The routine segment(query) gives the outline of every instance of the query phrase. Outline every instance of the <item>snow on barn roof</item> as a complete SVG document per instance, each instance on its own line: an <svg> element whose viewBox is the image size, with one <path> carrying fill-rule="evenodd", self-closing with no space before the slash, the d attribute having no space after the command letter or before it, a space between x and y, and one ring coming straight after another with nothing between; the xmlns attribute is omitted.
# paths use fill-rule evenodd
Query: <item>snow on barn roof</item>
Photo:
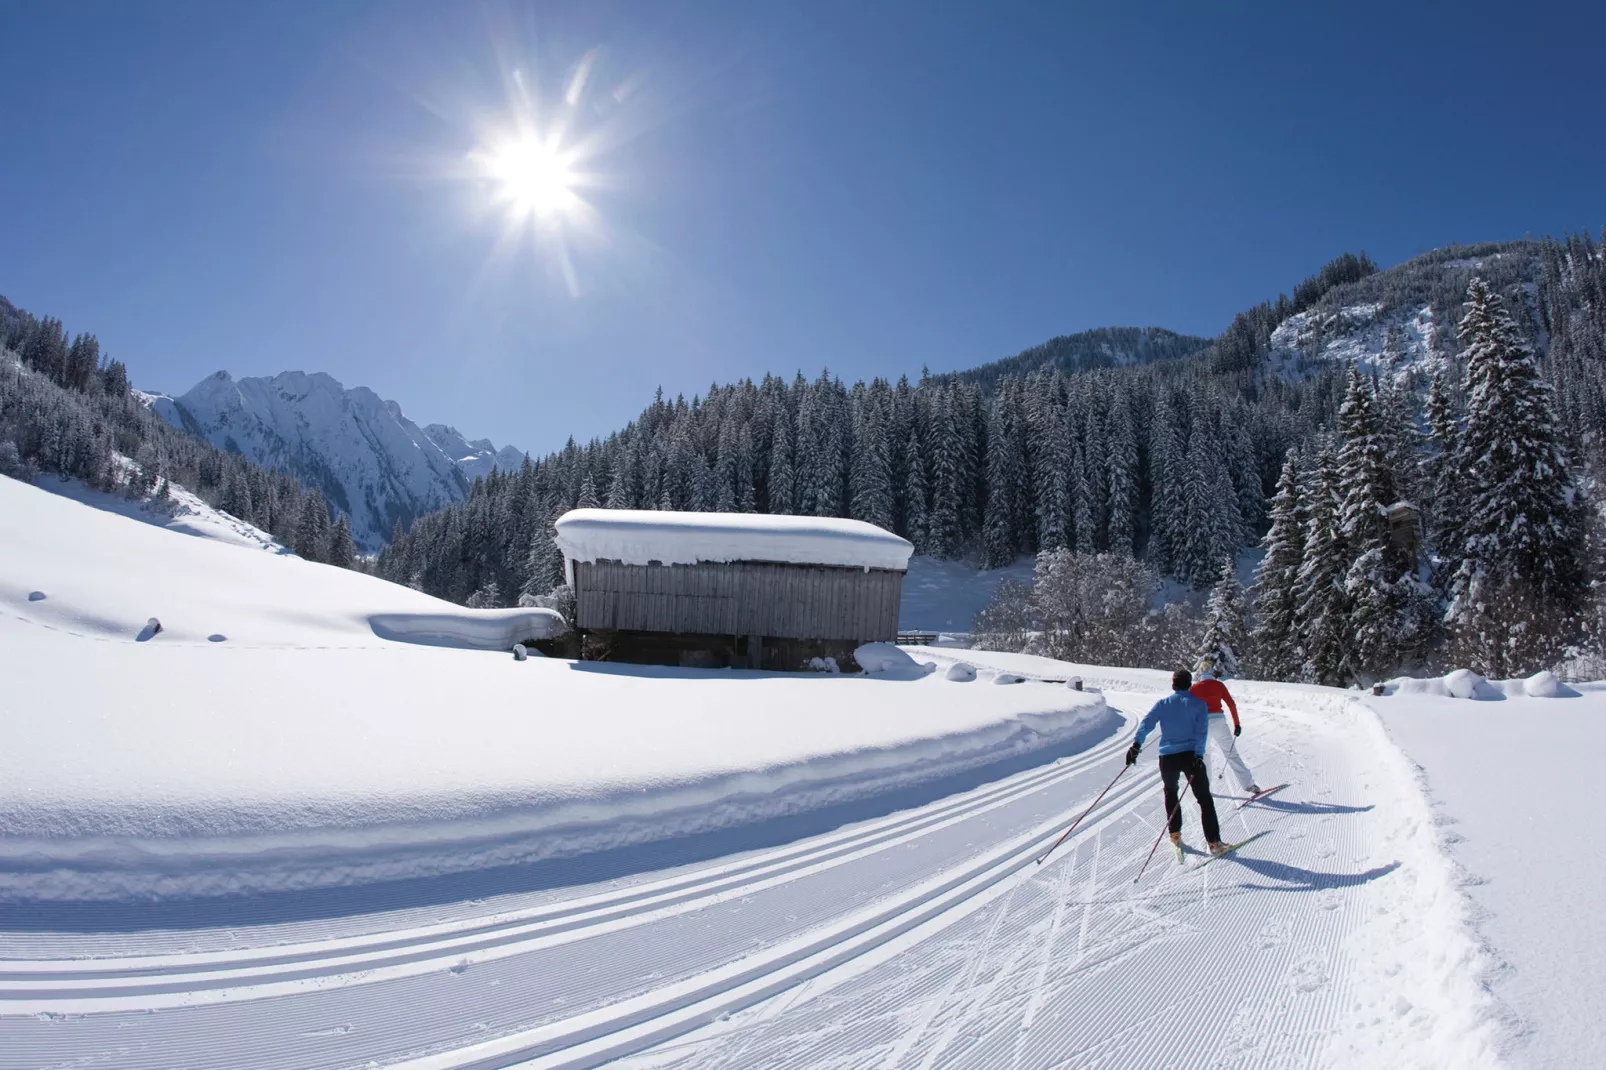
<svg viewBox="0 0 1606 1070"><path fill-rule="evenodd" d="M913 548L910 542L876 526L858 520L783 515L599 509L571 509L556 521L556 542L569 562L612 560L634 565L750 561L906 570Z"/></svg>

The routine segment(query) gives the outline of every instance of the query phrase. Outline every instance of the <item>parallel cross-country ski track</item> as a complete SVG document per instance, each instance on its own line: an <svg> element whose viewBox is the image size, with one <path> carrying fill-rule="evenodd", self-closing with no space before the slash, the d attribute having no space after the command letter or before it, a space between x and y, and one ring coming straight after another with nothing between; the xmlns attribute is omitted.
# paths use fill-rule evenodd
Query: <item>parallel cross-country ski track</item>
<svg viewBox="0 0 1606 1070"><path fill-rule="evenodd" d="M1262 783L1293 782L1279 795L1234 812L1235 785L1214 779L1227 839L1271 829L1273 834L1198 873L1160 852L1139 884L1132 881L1163 817L1151 747L1043 866L1035 861L1119 770L1132 724L1086 751L941 800L780 846L654 875L554 893L502 896L471 909L400 913L219 931L50 934L0 931L0 1067L162 1067L591 1067L617 1060L644 1067L873 1066L1343 1066L1408 1050L1412 1040L1474 1033L1451 1009L1423 1005L1408 936L1424 924L1410 908L1425 879L1399 863L1417 830L1378 805L1414 791L1345 712L1250 702L1243 746ZM1110 702L1134 720L1157 695L1111 692ZM1185 831L1197 863L1202 842L1190 800Z"/></svg>

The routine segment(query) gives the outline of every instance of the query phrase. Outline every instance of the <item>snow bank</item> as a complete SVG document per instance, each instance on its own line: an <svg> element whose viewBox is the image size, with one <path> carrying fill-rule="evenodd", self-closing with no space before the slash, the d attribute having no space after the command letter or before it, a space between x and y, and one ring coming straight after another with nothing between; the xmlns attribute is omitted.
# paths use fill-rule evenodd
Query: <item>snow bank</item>
<svg viewBox="0 0 1606 1070"><path fill-rule="evenodd" d="M1063 754L1108 736L1119 720L1100 698L1053 687L953 688L933 674L811 675L625 667L490 654L451 646L511 646L559 625L547 610L467 610L358 573L165 531L0 477L0 900L101 899L249 894L421 877L575 855L762 822L847 803L874 808L879 797L1004 761Z"/></svg>
<svg viewBox="0 0 1606 1070"><path fill-rule="evenodd" d="M374 633L382 638L396 641L463 646L478 649L507 651L516 643L556 638L568 630L562 615L553 610L536 608L462 610L450 612L374 614L369 620Z"/></svg>
<svg viewBox="0 0 1606 1070"><path fill-rule="evenodd" d="M913 544L876 526L856 520L778 515L594 509L575 509L556 521L556 541L568 561L615 560L638 565L658 562L666 565L742 561L776 562L901 570L907 568Z"/></svg>
<svg viewBox="0 0 1606 1070"><path fill-rule="evenodd" d="M1561 696L1563 688L1560 682L1554 674L1548 671L1541 671L1523 681L1523 692L1530 697L1552 698Z"/></svg>
<svg viewBox="0 0 1606 1070"><path fill-rule="evenodd" d="M1472 699L1476 697L1480 686L1486 683L1485 678L1469 669L1457 669L1443 677L1446 690L1451 696L1462 699Z"/></svg>
<svg viewBox="0 0 1606 1070"><path fill-rule="evenodd" d="M1580 692L1562 682L1550 671L1542 671L1530 677L1505 680L1489 680L1468 669L1459 669L1444 676L1424 679L1403 677L1388 681L1384 686L1384 695L1418 696L1495 701L1511 698L1533 697L1542 698L1576 698Z"/></svg>

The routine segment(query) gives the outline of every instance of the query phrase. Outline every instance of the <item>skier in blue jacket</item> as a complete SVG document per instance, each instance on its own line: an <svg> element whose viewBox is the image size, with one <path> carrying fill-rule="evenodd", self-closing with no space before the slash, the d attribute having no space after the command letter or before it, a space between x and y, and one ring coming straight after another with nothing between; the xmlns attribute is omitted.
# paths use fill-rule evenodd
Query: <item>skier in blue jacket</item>
<svg viewBox="0 0 1606 1070"><path fill-rule="evenodd" d="M1192 677L1185 668L1172 673L1173 694L1157 702L1141 722L1126 756L1127 765L1135 764L1143 742L1157 725L1160 729L1159 758L1171 842L1180 848L1182 823L1177 784L1179 775L1186 776L1201 811L1201 823L1211 854L1218 854L1226 849L1220 838L1220 830L1204 760L1208 737L1208 707L1204 701L1190 693Z"/></svg>

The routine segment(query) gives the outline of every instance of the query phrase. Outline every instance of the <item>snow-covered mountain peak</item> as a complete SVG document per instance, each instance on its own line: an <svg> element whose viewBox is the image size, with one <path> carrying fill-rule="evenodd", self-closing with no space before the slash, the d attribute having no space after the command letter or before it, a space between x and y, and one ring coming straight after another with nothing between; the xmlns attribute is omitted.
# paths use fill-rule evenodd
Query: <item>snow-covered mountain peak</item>
<svg viewBox="0 0 1606 1070"><path fill-rule="evenodd" d="M269 377L235 378L220 369L177 398L159 394L145 395L148 405L171 424L267 466L281 468L319 489L350 518L354 536L365 549L378 549L396 525L464 498L470 483L496 467L517 468L524 454L508 446L499 451L486 439L471 443L453 429L433 424L428 432L407 417L399 404L362 385L348 388L327 373L292 370Z"/></svg>

